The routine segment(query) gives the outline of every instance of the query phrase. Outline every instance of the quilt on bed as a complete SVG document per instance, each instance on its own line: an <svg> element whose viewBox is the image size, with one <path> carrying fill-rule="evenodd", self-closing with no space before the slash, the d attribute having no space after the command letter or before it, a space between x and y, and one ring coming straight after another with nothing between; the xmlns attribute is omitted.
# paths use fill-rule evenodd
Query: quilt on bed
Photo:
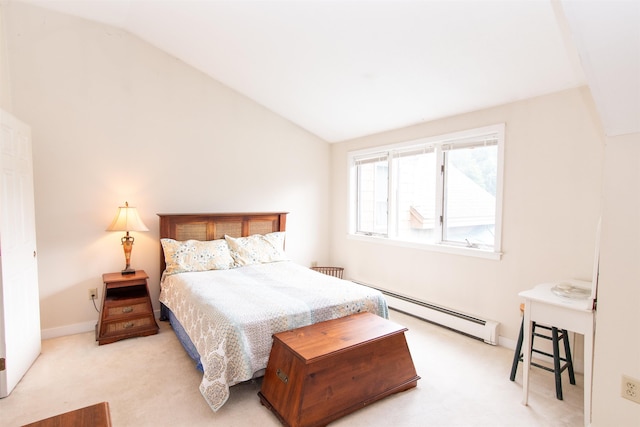
<svg viewBox="0 0 640 427"><path fill-rule="evenodd" d="M199 389L210 406L215 412L228 400L230 386L253 378L256 373L266 368L272 344L272 334L356 313L367 311L388 319L388 307L381 292L358 284L321 274L289 261L250 265L233 269L183 273L162 277L160 301L171 310L187 332L199 353L204 373Z"/></svg>

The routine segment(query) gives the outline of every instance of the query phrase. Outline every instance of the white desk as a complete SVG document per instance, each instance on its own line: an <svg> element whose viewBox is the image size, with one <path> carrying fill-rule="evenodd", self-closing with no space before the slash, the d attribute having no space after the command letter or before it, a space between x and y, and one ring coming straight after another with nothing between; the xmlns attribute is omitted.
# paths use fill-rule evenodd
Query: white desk
<svg viewBox="0 0 640 427"><path fill-rule="evenodd" d="M559 282L541 284L530 290L524 291L518 294L525 299L523 339L523 404L528 405L528 392L531 349L531 322L534 321L544 325L553 326L575 332L584 335L584 423L587 427L591 422L591 402L592 380L593 351L595 324L595 313L592 307L592 298L582 299L575 299L558 296L550 290ZM561 283L568 283L578 287L591 288L591 283L577 280L562 280Z"/></svg>

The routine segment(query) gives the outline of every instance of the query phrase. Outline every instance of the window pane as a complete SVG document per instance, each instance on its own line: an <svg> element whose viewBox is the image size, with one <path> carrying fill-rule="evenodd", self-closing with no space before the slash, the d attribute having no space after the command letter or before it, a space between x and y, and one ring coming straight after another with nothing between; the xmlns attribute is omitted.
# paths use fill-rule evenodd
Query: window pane
<svg viewBox="0 0 640 427"><path fill-rule="evenodd" d="M443 241L462 243L470 246L487 247L493 247L495 242L495 219L496 197L497 163L497 145L491 145L459 149L445 152L444 215Z"/></svg>
<svg viewBox="0 0 640 427"><path fill-rule="evenodd" d="M358 205L357 232L387 235L387 214L388 192L388 163L386 159L377 159L374 161L360 163L357 167L357 201Z"/></svg>
<svg viewBox="0 0 640 427"><path fill-rule="evenodd" d="M436 164L435 153L431 151L408 155L394 158L393 166L396 176L396 199L397 237L404 240L434 243L434 233L436 226L436 218L440 218L435 208L436 175L435 170Z"/></svg>

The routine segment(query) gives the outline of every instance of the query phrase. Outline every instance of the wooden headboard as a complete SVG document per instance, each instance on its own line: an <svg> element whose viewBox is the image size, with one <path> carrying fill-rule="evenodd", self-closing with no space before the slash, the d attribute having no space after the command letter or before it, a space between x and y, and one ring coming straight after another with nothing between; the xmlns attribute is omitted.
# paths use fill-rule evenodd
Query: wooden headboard
<svg viewBox="0 0 640 427"><path fill-rule="evenodd" d="M286 211L277 213L240 213L160 214L159 231L160 239L169 238L180 241L191 240L189 239L205 241L224 238L224 234L234 237L244 237L255 234L264 234L286 230ZM160 247L160 276L164 271L166 266L161 244Z"/></svg>

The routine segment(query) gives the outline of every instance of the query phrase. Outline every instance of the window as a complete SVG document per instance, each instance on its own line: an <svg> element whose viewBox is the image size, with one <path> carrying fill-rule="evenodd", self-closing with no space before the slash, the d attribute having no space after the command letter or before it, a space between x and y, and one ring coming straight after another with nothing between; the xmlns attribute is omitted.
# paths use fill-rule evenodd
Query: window
<svg viewBox="0 0 640 427"><path fill-rule="evenodd" d="M500 226L504 124L384 147L349 153L349 162L351 170L351 231L355 236L369 236L410 243L463 248L495 253L500 253Z"/></svg>
<svg viewBox="0 0 640 427"><path fill-rule="evenodd" d="M359 202L359 208L357 214L357 228L366 234L387 235L388 219L387 207L388 195L388 159L385 153L380 156L367 157L356 161L357 167L356 169L357 173L356 183Z"/></svg>

